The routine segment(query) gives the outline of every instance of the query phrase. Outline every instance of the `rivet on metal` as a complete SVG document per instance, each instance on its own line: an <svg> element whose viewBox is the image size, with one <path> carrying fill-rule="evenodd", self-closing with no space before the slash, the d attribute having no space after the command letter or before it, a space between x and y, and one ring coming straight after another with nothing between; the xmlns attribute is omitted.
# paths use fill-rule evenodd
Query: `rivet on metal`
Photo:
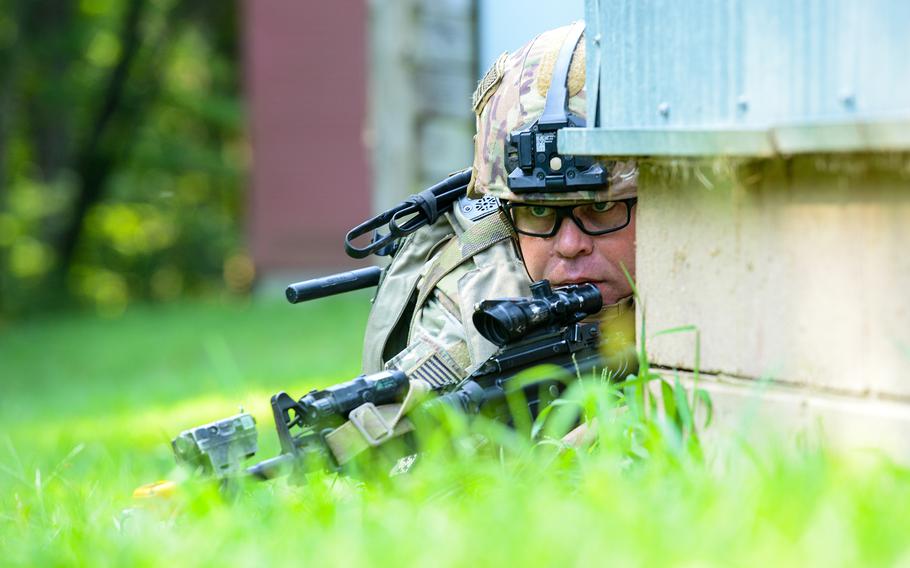
<svg viewBox="0 0 910 568"><path fill-rule="evenodd" d="M600 45L602 38L601 34L597 33L593 38L593 41L594 45Z"/></svg>
<svg viewBox="0 0 910 568"><path fill-rule="evenodd" d="M660 115L666 118L669 114L670 110L670 105L666 102L661 102L658 107L658 111Z"/></svg>
<svg viewBox="0 0 910 568"><path fill-rule="evenodd" d="M749 108L749 103L748 98L744 95L740 95L737 99L736 105L738 110L743 113L747 112Z"/></svg>
<svg viewBox="0 0 910 568"><path fill-rule="evenodd" d="M845 91L841 93L839 99L841 104L846 108L850 110L854 109L856 104L855 95L849 91Z"/></svg>

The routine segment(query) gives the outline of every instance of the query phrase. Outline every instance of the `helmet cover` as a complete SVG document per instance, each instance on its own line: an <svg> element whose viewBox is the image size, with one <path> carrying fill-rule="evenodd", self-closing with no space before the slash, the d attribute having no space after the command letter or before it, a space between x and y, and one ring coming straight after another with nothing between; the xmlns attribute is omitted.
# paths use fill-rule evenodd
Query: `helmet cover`
<svg viewBox="0 0 910 568"><path fill-rule="evenodd" d="M489 195L514 202L573 202L618 200L637 196L637 167L634 161L598 160L607 173L608 183L600 188L561 189L550 191L514 192L509 187L507 179L513 166L510 160L507 143L511 133L529 127L543 114L558 55L571 30L572 25L544 32L512 54L504 53L487 72L474 93L473 102L477 127L472 175L468 190L470 197ZM569 113L583 120L586 112L585 69L585 45L582 39L575 47L565 84L553 87L567 89Z"/></svg>

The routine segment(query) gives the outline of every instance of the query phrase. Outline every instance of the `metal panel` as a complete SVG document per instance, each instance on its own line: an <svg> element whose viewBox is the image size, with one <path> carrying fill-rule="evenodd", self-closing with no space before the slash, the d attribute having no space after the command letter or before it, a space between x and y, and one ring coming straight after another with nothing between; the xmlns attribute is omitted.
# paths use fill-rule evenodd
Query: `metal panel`
<svg viewBox="0 0 910 568"><path fill-rule="evenodd" d="M682 2L670 0L587 0L588 93L600 86L599 96L589 96L589 117L599 107L600 128L567 130L560 138L562 151L571 153L629 155L763 154L819 151L910 148L910 136L905 128L910 120L910 37L905 30L910 18L910 3L905 0L871 0L861 2L842 0L696 0Z"/></svg>

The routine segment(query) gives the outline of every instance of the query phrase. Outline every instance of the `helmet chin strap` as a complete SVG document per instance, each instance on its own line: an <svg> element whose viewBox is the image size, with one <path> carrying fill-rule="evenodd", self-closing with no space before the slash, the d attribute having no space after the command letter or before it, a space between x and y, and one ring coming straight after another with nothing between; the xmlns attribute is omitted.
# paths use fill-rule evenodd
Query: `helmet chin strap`
<svg viewBox="0 0 910 568"><path fill-rule="evenodd" d="M571 26L562 45L554 67L543 113L538 122L540 131L553 131L568 125L568 76L573 55L577 45L585 28L584 21L578 21Z"/></svg>

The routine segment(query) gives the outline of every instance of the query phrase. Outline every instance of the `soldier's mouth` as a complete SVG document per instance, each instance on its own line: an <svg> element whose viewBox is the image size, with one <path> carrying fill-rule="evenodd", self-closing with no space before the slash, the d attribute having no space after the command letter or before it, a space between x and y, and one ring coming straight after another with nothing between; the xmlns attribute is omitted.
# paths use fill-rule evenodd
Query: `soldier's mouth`
<svg viewBox="0 0 910 568"><path fill-rule="evenodd" d="M582 279L575 279L571 280L559 281L553 285L560 286L564 286L577 284L592 283L592 280Z"/></svg>
<svg viewBox="0 0 910 568"><path fill-rule="evenodd" d="M568 280L556 282L550 282L554 288L575 285L591 283L599 286L602 282L584 279L571 279L573 280Z"/></svg>

